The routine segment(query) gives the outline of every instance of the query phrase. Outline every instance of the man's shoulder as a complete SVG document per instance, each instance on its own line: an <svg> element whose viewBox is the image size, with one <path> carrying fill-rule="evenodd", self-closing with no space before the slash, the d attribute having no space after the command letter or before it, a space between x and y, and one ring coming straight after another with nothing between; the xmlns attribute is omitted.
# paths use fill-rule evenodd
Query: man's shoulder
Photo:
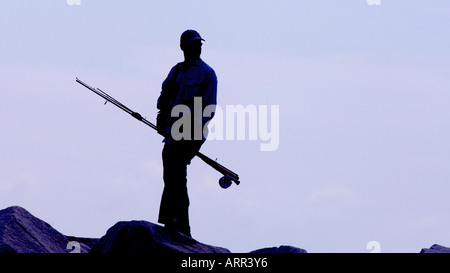
<svg viewBox="0 0 450 273"><path fill-rule="evenodd" d="M180 62L176 64L172 67L171 71L180 70L184 63L182 62Z"/></svg>
<svg viewBox="0 0 450 273"><path fill-rule="evenodd" d="M169 78L170 76L175 74L175 72L179 71L181 68L183 63L179 62L181 63L178 63L171 68L169 72Z"/></svg>

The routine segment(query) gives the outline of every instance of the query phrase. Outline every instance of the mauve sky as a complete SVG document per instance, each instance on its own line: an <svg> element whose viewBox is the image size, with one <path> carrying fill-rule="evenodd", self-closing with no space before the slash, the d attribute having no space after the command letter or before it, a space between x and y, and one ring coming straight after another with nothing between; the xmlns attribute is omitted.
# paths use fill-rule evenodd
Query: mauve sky
<svg viewBox="0 0 450 273"><path fill-rule="evenodd" d="M146 220L156 223L162 190L161 136L123 112L75 82L76 77L107 92L152 122L156 116L156 102L162 82L172 66L183 59L178 37L185 29L195 29L205 38L202 59L215 69L218 79L218 105L224 109L228 106L279 106L279 119L268 119L270 129L279 126L279 147L274 151L261 151L262 134L255 140L212 140L203 145L202 152L241 175L241 185L222 190L217 182L221 175L198 159L194 159L188 170L192 236L202 242L227 248L234 252L246 252L262 247L292 245L313 252L370 252L366 247L370 241L377 241L383 252L416 252L435 243L450 246L450 127L450 46L450 2L438 0L381 0L381 5L368 5L367 0L205 1L132 1L80 0L80 5L68 5L66 0L42 1L4 0L0 9L0 209L15 205L22 206L66 235L100 238L117 221Z"/></svg>

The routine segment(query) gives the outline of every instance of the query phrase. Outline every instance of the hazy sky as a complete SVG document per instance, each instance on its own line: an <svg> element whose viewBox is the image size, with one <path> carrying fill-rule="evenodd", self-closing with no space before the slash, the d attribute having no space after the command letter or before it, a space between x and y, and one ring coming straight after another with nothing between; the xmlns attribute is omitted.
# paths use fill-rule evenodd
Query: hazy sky
<svg viewBox="0 0 450 273"><path fill-rule="evenodd" d="M188 170L192 236L202 242L227 248L234 252L246 252L259 248L288 244L305 249L309 252L369 252L365 246L371 241L379 242L382 252L416 252L435 243L450 246L450 206L447 201L450 190L450 46L450 2L433 0L381 0L381 5L368 5L367 0L205 1L138 1L80 0L80 5L68 5L66 0L4 0L0 13L0 209L13 205L22 206L66 235L100 238L116 222L126 220L147 220L156 223L162 190L161 136L123 112L75 82L76 77L107 92L152 122L156 116L156 102L162 82L173 65L182 60L178 37L186 29L197 29L205 40L202 59L215 69L218 79L218 105L224 109L229 105L279 106L279 119L270 121L279 127L279 147L274 151L260 151L262 139L208 141L201 151L240 175L242 184L223 191L217 183L221 175L198 159L194 159Z"/></svg>

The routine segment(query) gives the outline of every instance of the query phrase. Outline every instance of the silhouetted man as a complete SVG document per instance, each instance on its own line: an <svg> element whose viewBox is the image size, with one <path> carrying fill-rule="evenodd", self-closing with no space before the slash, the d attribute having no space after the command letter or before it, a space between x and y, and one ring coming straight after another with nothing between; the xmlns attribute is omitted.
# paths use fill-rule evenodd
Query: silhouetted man
<svg viewBox="0 0 450 273"><path fill-rule="evenodd" d="M181 34L180 47L184 54L184 62L179 63L173 67L162 85L162 90L156 107L160 110L157 119L158 131L165 136L164 147L162 152L164 188L161 201L158 222L164 224L165 229L172 231L178 231L191 237L188 210L189 200L187 188L187 167L206 139L206 133L203 129L213 116L205 117L194 114L194 98L197 97L197 102L201 97L202 107L201 112L208 105L216 105L217 89L217 79L214 70L200 59L203 38L194 30L187 30ZM184 122L181 127L174 129L174 123L184 115L172 112L177 105L186 105L190 110L189 123L188 127ZM203 131L200 137L198 134L198 127ZM183 138L179 141L179 133L183 133Z"/></svg>

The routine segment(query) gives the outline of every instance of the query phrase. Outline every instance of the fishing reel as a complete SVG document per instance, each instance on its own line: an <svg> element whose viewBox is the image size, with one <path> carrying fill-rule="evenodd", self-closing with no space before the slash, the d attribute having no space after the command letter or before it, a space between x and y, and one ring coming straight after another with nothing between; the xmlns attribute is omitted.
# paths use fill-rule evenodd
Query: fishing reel
<svg viewBox="0 0 450 273"><path fill-rule="evenodd" d="M225 189L229 188L232 184L233 181L231 177L227 175L224 176L219 179L219 183L220 187L223 187L221 188Z"/></svg>

